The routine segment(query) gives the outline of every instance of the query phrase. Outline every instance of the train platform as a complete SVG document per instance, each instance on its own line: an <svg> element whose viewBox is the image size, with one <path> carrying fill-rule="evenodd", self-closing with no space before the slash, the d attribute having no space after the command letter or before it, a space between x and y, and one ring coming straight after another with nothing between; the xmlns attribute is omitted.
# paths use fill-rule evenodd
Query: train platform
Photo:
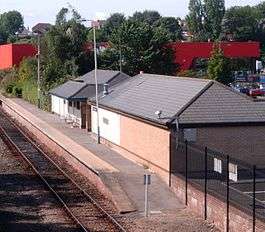
<svg viewBox="0 0 265 232"><path fill-rule="evenodd" d="M118 210L122 213L126 213L136 211L143 214L144 208L144 189L143 180L144 174L150 174L152 178L152 182L149 189L149 194L150 212L156 214L186 208L176 197L165 182L157 175L139 164L127 159L123 156L105 145L97 143L87 131L77 128L73 128L57 115L46 112L39 109L35 106L21 99L15 98L7 98L0 96L3 105L14 112L50 138L74 156L78 162L80 162L100 176L102 181L111 193L113 197L112 199Z"/></svg>

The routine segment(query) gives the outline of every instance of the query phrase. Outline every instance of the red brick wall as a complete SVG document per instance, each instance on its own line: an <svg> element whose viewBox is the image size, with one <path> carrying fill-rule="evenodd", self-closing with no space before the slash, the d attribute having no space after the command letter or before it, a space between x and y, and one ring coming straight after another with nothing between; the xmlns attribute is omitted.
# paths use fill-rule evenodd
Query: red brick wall
<svg viewBox="0 0 265 232"><path fill-rule="evenodd" d="M141 162L149 166L160 174L168 176L168 173L164 173L169 171L170 145L170 131L162 129L124 116L121 116L120 129L121 129L120 146L130 152L134 154L139 158L143 160Z"/></svg>
<svg viewBox="0 0 265 232"><path fill-rule="evenodd" d="M226 203L220 200L219 199L208 194L207 197L207 206L208 216L207 220L213 223L216 227L222 231L226 231ZM252 231L252 216L245 213L230 205L229 222L229 226L230 232L236 232L240 231L243 232ZM198 214L199 216L204 217L204 193L189 184L188 187L188 208ZM185 182L181 179L176 176L172 176L172 188L174 192L175 192L179 199L185 202ZM265 224L258 220L256 222L256 232L260 232L265 231Z"/></svg>

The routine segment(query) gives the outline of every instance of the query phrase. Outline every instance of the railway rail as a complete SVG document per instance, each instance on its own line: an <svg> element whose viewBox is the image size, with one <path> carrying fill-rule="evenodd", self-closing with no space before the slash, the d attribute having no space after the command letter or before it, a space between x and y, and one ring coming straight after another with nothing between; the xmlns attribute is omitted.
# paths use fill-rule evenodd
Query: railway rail
<svg viewBox="0 0 265 232"><path fill-rule="evenodd" d="M68 214L80 228L83 232L94 231L117 231L124 232L126 231L122 225L111 215L88 193L84 190L52 160L13 122L4 113L0 108L0 135L10 148L22 156L25 161L30 165L33 170L39 177L42 181L54 195Z"/></svg>

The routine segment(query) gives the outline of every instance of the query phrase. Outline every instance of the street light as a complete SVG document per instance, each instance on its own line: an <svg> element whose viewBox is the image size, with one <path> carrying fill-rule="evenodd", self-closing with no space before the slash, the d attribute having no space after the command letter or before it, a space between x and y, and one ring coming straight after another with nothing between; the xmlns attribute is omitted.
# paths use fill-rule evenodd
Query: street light
<svg viewBox="0 0 265 232"><path fill-rule="evenodd" d="M38 102L38 106L39 110L41 108L40 101L40 90L41 92L40 87L40 51L41 53L40 48L40 35L38 32L38 51L37 55L38 65L37 70L38 74L37 81L37 92Z"/></svg>
<svg viewBox="0 0 265 232"><path fill-rule="evenodd" d="M37 100L38 108L41 108L40 99L40 92L41 91L40 84L40 52L41 54L40 45L40 39L41 33L38 31L34 32L33 32L37 37Z"/></svg>
<svg viewBox="0 0 265 232"><path fill-rule="evenodd" d="M95 64L94 70L95 86L96 96L96 100L97 118L97 141L99 145L100 143L100 134L99 117L99 110L98 93L98 88L97 71L97 55L96 38L96 27L99 27L99 22L97 21L87 19L83 19L80 21L85 22L91 22L91 26L93 27L93 33L94 51L94 66Z"/></svg>

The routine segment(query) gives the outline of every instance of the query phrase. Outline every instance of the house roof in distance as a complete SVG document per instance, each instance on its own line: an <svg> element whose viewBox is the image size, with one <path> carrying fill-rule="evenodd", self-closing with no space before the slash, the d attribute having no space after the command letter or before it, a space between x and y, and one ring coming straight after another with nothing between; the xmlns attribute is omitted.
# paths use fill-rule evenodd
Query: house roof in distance
<svg viewBox="0 0 265 232"><path fill-rule="evenodd" d="M252 123L265 123L265 102L258 102L247 96L237 92L228 87L214 81L203 79L166 76L149 74L141 74L127 80L122 84L111 87L108 96L101 96L99 102L101 106L123 113L148 120L155 123L164 125L178 121L181 126L189 126L201 124ZM160 119L156 112L161 111Z"/></svg>
<svg viewBox="0 0 265 232"><path fill-rule="evenodd" d="M36 25L32 27L32 32L35 33L43 34L47 32L52 26L50 23L40 23L36 24Z"/></svg>

